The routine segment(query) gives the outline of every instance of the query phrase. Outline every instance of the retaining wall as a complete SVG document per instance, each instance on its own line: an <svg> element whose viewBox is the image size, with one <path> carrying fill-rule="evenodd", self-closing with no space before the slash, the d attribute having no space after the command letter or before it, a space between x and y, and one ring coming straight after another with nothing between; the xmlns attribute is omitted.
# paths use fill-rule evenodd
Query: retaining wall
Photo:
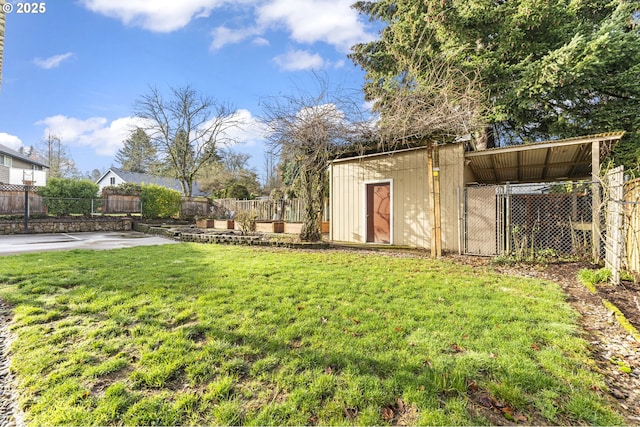
<svg viewBox="0 0 640 427"><path fill-rule="evenodd" d="M132 218L58 218L54 219L48 218L46 219L30 219L28 222L28 230L30 234L53 233L85 232L102 231L130 231L132 228ZM0 220L0 235L15 234L24 234L24 224L23 220L12 220L8 221Z"/></svg>

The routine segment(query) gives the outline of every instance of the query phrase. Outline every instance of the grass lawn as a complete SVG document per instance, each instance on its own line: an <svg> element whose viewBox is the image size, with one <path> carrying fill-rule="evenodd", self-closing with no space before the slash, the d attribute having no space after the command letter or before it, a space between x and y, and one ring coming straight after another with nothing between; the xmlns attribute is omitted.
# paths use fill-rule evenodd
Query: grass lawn
<svg viewBox="0 0 640 427"><path fill-rule="evenodd" d="M621 424L623 420L596 392L605 388L602 378L592 372L593 363L576 323L577 316L556 284L499 275L446 262L354 252L298 252L211 245L184 244L94 252L76 251L2 257L0 264L0 297L15 306L15 318L12 368L20 382L20 404L34 425L242 425L383 425L390 424L457 425L503 423L544 424Z"/></svg>

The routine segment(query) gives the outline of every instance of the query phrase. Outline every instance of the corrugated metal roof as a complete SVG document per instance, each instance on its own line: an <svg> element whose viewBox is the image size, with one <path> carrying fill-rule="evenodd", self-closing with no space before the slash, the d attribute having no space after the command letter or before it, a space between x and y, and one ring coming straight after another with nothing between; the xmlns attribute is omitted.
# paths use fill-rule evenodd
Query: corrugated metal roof
<svg viewBox="0 0 640 427"><path fill-rule="evenodd" d="M592 173L592 146L594 142L601 142L601 156L603 148L610 149L623 136L624 132L609 133L552 141L547 141L523 145L504 147L465 153L465 161L474 173L476 182L484 184L493 184L511 182L539 182L565 180L591 179Z"/></svg>

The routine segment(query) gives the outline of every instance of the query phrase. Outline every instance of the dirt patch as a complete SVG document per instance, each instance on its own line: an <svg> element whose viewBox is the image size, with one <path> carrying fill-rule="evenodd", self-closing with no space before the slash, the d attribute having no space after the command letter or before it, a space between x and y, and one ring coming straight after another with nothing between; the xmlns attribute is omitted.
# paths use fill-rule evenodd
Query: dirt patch
<svg viewBox="0 0 640 427"><path fill-rule="evenodd" d="M624 314L626 319L640 332L640 284L626 281L624 281L619 285L615 286L609 284L596 287L599 296L609 301L613 304Z"/></svg>

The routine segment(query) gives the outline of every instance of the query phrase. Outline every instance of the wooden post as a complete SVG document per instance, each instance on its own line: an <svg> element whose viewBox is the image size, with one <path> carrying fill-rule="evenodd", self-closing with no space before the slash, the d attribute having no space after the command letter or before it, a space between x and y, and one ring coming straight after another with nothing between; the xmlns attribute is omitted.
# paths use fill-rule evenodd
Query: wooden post
<svg viewBox="0 0 640 427"><path fill-rule="evenodd" d="M439 257L442 255L442 247L441 224L441 215L440 192L439 165L439 157L438 146L434 144L433 151L433 174L435 218L436 246L436 256Z"/></svg>
<svg viewBox="0 0 640 427"><path fill-rule="evenodd" d="M434 146L432 142L428 142L427 149L427 176L429 192L429 204L430 208L429 217L431 228L431 258L435 258L441 256L441 238L440 215L440 202L439 179L439 170L434 168Z"/></svg>
<svg viewBox="0 0 640 427"><path fill-rule="evenodd" d="M601 234L600 236L601 200L600 202L601 195L599 183L600 181L600 141L593 141L591 147L592 153L592 237L592 258L595 263L599 262L600 258Z"/></svg>
<svg viewBox="0 0 640 427"><path fill-rule="evenodd" d="M28 234L29 232L28 228L29 208L29 187L25 183L24 188L24 234Z"/></svg>

